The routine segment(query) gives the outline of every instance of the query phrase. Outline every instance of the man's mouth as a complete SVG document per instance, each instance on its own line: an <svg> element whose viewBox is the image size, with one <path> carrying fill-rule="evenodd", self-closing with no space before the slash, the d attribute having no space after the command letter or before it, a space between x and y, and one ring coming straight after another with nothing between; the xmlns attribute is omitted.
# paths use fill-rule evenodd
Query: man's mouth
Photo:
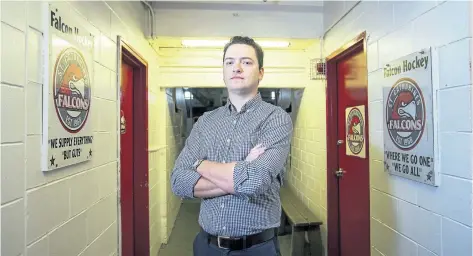
<svg viewBox="0 0 473 256"><path fill-rule="evenodd" d="M241 77L236 76L231 78L232 80L237 79L244 79Z"/></svg>

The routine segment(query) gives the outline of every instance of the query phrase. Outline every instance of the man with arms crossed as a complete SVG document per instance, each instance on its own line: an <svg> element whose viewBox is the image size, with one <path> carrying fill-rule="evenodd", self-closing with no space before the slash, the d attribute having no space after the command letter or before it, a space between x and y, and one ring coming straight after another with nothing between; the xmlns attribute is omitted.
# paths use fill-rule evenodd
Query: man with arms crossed
<svg viewBox="0 0 473 256"><path fill-rule="evenodd" d="M206 113L199 118L192 130L181 153L178 157L171 175L171 185L173 193L183 198L202 198L199 219L199 223L202 229L196 237L193 244L194 256L229 255L263 255L268 256L279 255L279 244L275 230L280 224L281 207L279 193L282 184L284 165L288 156L293 130L293 125L289 114L281 108L263 101L257 87L264 76L263 61L263 50L251 38L236 36L224 47L223 68L223 76L228 92L228 101L226 105Z"/></svg>

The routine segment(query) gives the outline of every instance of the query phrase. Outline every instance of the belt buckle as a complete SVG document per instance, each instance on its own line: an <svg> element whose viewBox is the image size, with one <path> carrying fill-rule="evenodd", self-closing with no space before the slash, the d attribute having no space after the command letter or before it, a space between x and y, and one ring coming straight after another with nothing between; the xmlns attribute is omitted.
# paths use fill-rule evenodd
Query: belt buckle
<svg viewBox="0 0 473 256"><path fill-rule="evenodd" d="M225 247L223 247L221 245L221 238L227 239L231 239L230 238L229 236L218 236L217 239L217 243L219 248L224 249L229 249Z"/></svg>

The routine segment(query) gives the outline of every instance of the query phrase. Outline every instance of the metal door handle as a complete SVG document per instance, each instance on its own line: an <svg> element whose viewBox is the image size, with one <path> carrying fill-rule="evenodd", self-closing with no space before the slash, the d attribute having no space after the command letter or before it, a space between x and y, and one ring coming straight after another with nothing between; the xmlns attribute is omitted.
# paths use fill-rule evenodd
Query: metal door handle
<svg viewBox="0 0 473 256"><path fill-rule="evenodd" d="M339 168L335 173L335 174L337 177L341 177L347 172L341 168Z"/></svg>

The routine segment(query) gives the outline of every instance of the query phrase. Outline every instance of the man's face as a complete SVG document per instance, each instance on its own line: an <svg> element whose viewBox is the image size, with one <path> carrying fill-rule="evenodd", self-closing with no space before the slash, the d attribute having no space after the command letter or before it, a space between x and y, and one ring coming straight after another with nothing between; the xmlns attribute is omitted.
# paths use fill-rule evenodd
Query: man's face
<svg viewBox="0 0 473 256"><path fill-rule="evenodd" d="M258 87L259 81L263 78L264 70L259 68L257 57L255 49L251 46L243 44L236 44L229 46L226 52L223 65L224 81L229 91L239 94L247 94L255 90Z"/></svg>

